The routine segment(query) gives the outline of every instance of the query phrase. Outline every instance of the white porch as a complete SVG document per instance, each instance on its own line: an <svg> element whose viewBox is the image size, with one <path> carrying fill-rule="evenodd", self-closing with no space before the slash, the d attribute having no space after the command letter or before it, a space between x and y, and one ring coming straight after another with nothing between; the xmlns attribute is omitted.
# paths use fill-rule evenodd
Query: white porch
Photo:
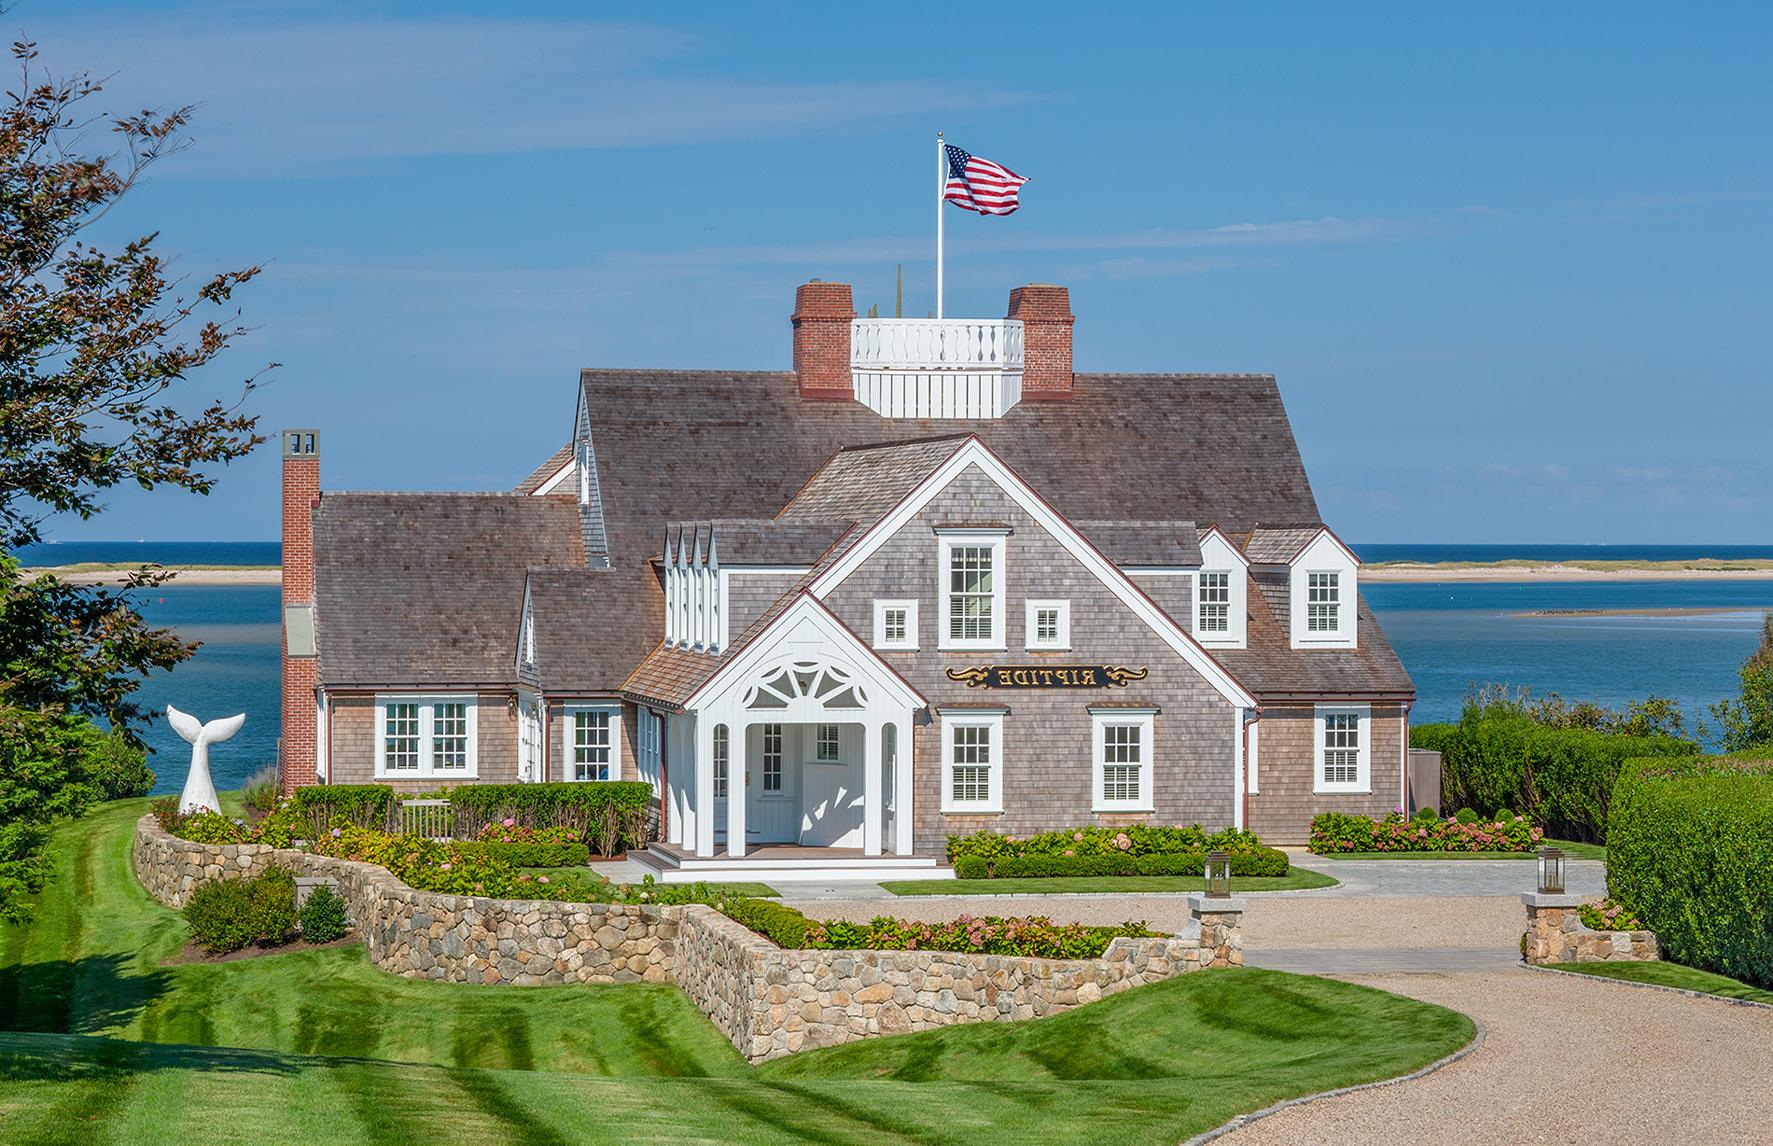
<svg viewBox="0 0 1773 1146"><path fill-rule="evenodd" d="M756 849L771 848L771 866L854 872L857 877L878 878L883 861L909 861L914 849L912 745L914 723L926 705L923 698L809 596L792 605L771 629L745 647L703 685L667 726L666 837L654 858L679 879L724 869L710 860L744 861ZM763 869L747 862L745 879ZM933 868L934 858L915 866Z"/></svg>

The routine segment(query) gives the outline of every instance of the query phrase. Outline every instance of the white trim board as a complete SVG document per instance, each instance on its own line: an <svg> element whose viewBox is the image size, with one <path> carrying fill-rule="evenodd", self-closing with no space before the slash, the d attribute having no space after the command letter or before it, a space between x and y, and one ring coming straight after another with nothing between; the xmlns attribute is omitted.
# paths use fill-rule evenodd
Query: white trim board
<svg viewBox="0 0 1773 1146"><path fill-rule="evenodd" d="M1256 699L1193 638L1046 502L974 434L963 441L957 450L811 584L811 593L823 598L850 576L945 488L970 467L977 467L1043 528L1228 701L1238 707L1256 708Z"/></svg>

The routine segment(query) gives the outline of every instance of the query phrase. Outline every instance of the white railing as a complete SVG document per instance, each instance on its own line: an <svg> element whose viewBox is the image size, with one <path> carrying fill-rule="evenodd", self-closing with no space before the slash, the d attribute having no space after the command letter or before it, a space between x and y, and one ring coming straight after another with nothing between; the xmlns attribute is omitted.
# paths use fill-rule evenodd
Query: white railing
<svg viewBox="0 0 1773 1146"><path fill-rule="evenodd" d="M949 369L975 371L1022 371L1024 355L1022 321L1007 319L889 319L865 318L853 320L851 343L852 369L869 371L888 370L927 371Z"/></svg>
<svg viewBox="0 0 1773 1146"><path fill-rule="evenodd" d="M399 833L417 835L432 839L446 840L452 838L453 822L453 807L449 799L425 798L404 798L399 801L396 826Z"/></svg>

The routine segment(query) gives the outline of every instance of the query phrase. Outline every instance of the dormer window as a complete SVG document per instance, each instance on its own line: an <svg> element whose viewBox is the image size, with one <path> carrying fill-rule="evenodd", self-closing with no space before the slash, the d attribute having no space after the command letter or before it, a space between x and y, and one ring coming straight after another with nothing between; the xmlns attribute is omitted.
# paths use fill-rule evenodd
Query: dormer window
<svg viewBox="0 0 1773 1146"><path fill-rule="evenodd" d="M1340 574L1335 572L1309 572L1308 576L1307 595L1307 631L1313 633L1338 633L1340 628Z"/></svg>
<svg viewBox="0 0 1773 1146"><path fill-rule="evenodd" d="M1202 571L1199 580L1199 607L1197 629L1199 634L1226 634L1230 628L1230 573L1226 571Z"/></svg>

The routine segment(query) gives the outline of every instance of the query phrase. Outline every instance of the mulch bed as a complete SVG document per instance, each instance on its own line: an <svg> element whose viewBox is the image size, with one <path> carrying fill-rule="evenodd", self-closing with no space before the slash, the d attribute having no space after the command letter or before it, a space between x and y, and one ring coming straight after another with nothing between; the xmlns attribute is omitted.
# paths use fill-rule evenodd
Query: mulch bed
<svg viewBox="0 0 1773 1146"><path fill-rule="evenodd" d="M353 929L339 939L325 944L306 943L298 939L281 945L268 947L252 946L221 954L212 954L204 951L193 941L188 941L176 956L164 962L163 967L187 964L224 963L254 958L302 951L330 949L361 943L361 936Z"/></svg>

